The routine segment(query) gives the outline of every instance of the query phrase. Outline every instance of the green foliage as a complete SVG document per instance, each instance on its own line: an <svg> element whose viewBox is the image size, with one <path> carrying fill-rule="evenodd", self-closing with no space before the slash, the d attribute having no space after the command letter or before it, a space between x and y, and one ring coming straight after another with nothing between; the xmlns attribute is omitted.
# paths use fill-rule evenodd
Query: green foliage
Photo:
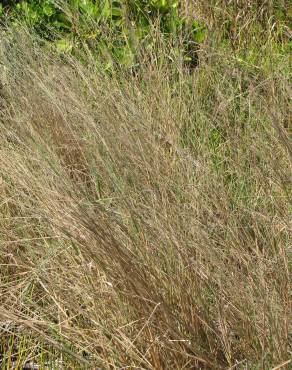
<svg viewBox="0 0 292 370"><path fill-rule="evenodd" d="M88 45L101 56L107 56L107 64L112 66L112 61L127 66L134 66L135 58L139 50L139 45L147 45L150 49L154 41L149 35L151 24L156 23L164 37L173 40L179 37L184 39L184 59L186 63L193 63L196 56L195 52L197 43L204 42L206 27L198 21L188 24L178 11L179 1L175 0L130 0L126 1L118 0L70 0L66 2L51 0L28 0L17 3L11 1L4 8L0 8L0 14L7 10L12 15L12 19L20 18L33 28L44 38L54 42L56 47L61 53L70 52L84 43ZM108 34L112 36L109 43ZM191 47L193 52L189 53Z"/></svg>

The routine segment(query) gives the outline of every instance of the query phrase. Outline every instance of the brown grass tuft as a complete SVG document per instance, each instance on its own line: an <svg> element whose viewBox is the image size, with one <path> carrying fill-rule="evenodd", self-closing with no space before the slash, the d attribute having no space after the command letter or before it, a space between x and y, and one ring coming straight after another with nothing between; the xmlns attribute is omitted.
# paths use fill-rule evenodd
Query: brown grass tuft
<svg viewBox="0 0 292 370"><path fill-rule="evenodd" d="M21 364L31 358L44 368L54 368L57 358L65 369L255 369L288 368L291 351L291 149L287 111L289 88L285 56L273 63L263 55L259 66L249 65L220 48L214 54L207 46L201 52L201 65L192 75L176 69L176 64L157 67L150 65L134 77L121 71L109 76L90 60L82 64L72 57L51 55L23 31L7 31L1 45L3 97L1 101L0 134L0 264L0 328L3 369L8 369L13 360Z"/></svg>

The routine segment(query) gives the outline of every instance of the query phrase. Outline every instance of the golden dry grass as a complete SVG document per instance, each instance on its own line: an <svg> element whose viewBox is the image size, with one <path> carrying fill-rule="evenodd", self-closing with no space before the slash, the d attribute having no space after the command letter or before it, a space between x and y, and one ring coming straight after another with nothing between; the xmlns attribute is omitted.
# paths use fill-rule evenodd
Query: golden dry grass
<svg viewBox="0 0 292 370"><path fill-rule="evenodd" d="M6 32L1 43L2 83L0 128L0 328L2 355L2 369L20 368L31 358L43 368L56 368L55 359L59 361L58 369L257 369L288 368L291 351L291 146L289 135L289 89L286 58L263 57L259 65L247 64L224 49L215 51L207 47L201 51L201 66L190 75L175 64L160 66L150 63L135 77L121 71L109 76L88 56L83 64L73 57L59 57L44 50L32 36L23 30Z"/></svg>

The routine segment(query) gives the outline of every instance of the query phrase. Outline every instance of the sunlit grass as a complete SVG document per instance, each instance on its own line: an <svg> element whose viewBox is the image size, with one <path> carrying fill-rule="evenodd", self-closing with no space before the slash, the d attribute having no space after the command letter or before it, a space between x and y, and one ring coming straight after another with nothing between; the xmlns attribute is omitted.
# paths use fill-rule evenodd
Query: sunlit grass
<svg viewBox="0 0 292 370"><path fill-rule="evenodd" d="M2 80L0 129L0 313L1 369L20 368L31 361L42 368L93 369L253 369L288 368L291 355L291 150L288 111L289 88L287 70L290 60L282 53L269 56L277 63L268 63L269 54L258 55L257 65L231 55L227 45L214 48L206 44L200 54L201 64L193 73L183 69L179 60L164 64L149 62L134 76L121 68L109 74L88 55L82 60L66 55L59 56L39 46L37 39L24 30L7 30L1 42ZM162 44L161 54L168 53L170 47Z"/></svg>

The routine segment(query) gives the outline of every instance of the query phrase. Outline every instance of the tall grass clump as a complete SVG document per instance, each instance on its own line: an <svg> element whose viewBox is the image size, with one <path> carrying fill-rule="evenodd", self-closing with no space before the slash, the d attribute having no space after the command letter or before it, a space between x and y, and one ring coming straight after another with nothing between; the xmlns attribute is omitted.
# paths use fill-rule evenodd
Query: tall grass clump
<svg viewBox="0 0 292 370"><path fill-rule="evenodd" d="M9 27L1 33L0 56L1 65L0 144L0 369L22 369L32 363L44 369L289 369L292 354L291 289L291 128L288 105L290 100L288 54L270 35L260 49L250 38L243 46L206 40L198 52L200 63L193 71L188 69L170 41L166 41L155 28L157 48L141 51L139 69L135 74L119 65L105 72L102 65L85 45L79 56L58 53L25 26ZM243 50L253 51L243 57Z"/></svg>

